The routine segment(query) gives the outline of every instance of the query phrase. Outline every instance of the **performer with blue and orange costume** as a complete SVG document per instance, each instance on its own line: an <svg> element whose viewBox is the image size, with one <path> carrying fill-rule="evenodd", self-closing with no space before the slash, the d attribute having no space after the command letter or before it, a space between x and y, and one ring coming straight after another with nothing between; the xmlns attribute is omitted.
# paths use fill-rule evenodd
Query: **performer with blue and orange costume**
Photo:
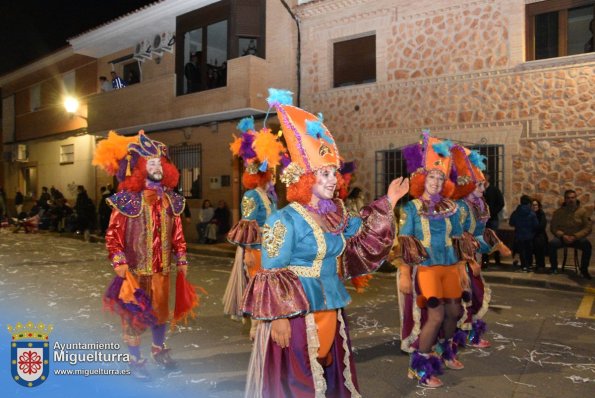
<svg viewBox="0 0 595 398"><path fill-rule="evenodd" d="M451 164L450 143L430 136L428 132L424 130L421 142L403 149L411 179L410 195L415 198L403 206L400 213L399 244L405 265L399 267L399 301L401 312L401 331L402 349L412 353L409 370L409 378L418 378L420 385L437 388L443 384L436 376L442 372L442 362L450 369L463 369L463 364L456 358L452 340L460 313L464 281L460 278L463 261L473 257L477 244L470 235L463 233L457 204L448 198L455 187L448 179ZM433 348L439 354L441 361L431 354Z"/></svg>
<svg viewBox="0 0 595 398"><path fill-rule="evenodd" d="M288 159L285 149L278 136L273 134L269 129L264 128L259 131L255 130L253 117L241 119L237 126L241 133L241 137L236 137L229 147L233 155L239 157L243 160L244 170L242 176L242 185L246 189L241 202L241 218L228 234L228 241L237 245L236 256L224 295L223 300L225 314L231 315L232 319L242 319L243 314L241 310L242 297L248 282L261 268L261 231L266 219L277 211L277 197L274 189L275 177L275 170L283 159ZM253 340L256 330L257 320L252 322L250 336Z"/></svg>
<svg viewBox="0 0 595 398"><path fill-rule="evenodd" d="M243 309L246 314L262 321L257 331L248 371L246 397L282 397L286 396L313 397L327 396L360 397L344 308L351 301L342 280L374 272L386 258L391 248L394 237L393 206L408 191L408 181L401 178L390 183L387 194L361 211L362 218L349 215L341 199L334 199L340 162L337 147L331 134L322 122L322 116L317 117L299 108L290 106L291 94L284 91L272 90L267 102L277 111L291 160L279 178L288 186L287 197L290 204L269 217L263 227L262 250L262 269L250 282L244 297Z"/></svg>
<svg viewBox="0 0 595 398"><path fill-rule="evenodd" d="M510 256L510 250L497 236L494 230L485 227L490 217L489 208L483 196L485 189L485 178L482 171L485 170L484 157L478 153L460 145L454 145L451 149L453 164L450 178L456 186L452 197L459 205L462 228L472 235L479 244L478 253L483 255L498 250L503 257ZM466 263L465 271L468 277L471 300L466 306L462 317L459 321L459 327L464 335L455 339L460 346L468 345L477 348L486 348L490 346L489 342L481 337L486 332L486 323L482 319L488 310L491 297L491 290L484 280L479 263L475 259Z"/></svg>

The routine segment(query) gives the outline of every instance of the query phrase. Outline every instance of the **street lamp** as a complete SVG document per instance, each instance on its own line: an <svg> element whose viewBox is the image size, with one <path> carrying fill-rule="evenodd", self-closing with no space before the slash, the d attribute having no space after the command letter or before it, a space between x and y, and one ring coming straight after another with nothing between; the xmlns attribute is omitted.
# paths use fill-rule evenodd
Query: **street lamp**
<svg viewBox="0 0 595 398"><path fill-rule="evenodd" d="M77 114L76 113L79 108L79 101L75 98L71 96L67 96L64 100L63 104L66 111L70 116L70 118L77 116L85 120L87 120L88 119L84 116Z"/></svg>

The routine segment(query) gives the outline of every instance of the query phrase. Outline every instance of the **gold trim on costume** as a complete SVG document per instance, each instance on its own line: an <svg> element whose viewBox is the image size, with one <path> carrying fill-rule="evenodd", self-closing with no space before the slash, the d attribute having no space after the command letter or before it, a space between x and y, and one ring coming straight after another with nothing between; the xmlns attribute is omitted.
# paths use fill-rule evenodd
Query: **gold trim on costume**
<svg viewBox="0 0 595 398"><path fill-rule="evenodd" d="M246 218L249 217L256 208L257 207L256 203L254 199L247 196L244 196L241 203L242 214L242 218Z"/></svg>
<svg viewBox="0 0 595 398"><path fill-rule="evenodd" d="M168 250L169 244L168 245L169 237L167 225L167 208L165 205L166 202L162 199L160 215L161 218L160 229L162 257L162 268L161 272L164 274L167 274L169 270L171 250Z"/></svg>
<svg viewBox="0 0 595 398"><path fill-rule="evenodd" d="M288 229L282 224L280 220L276 220L272 227L266 224L262 227L262 248L266 250L268 257L273 258L279 256L281 247L285 240L285 236Z"/></svg>
<svg viewBox="0 0 595 398"><path fill-rule="evenodd" d="M317 253L315 258L312 263L312 266L291 265L287 267L299 276L306 277L319 277L321 272L322 264L324 258L326 254L327 248L323 230L314 220L303 206L297 202L292 202L289 206L291 207L303 217L306 222L312 229L317 245Z"/></svg>
<svg viewBox="0 0 595 398"><path fill-rule="evenodd" d="M147 204L143 202L143 210L145 217L146 225L145 223L147 233L146 240L146 260L145 264L138 264L143 267L138 269L136 273L140 275L152 275L152 267L153 251L152 247L153 239L153 221L151 215L151 207Z"/></svg>
<svg viewBox="0 0 595 398"><path fill-rule="evenodd" d="M452 233L452 226L451 222L449 218L444 218L446 230L445 237L445 245L448 247L452 246L451 231Z"/></svg>
<svg viewBox="0 0 595 398"><path fill-rule="evenodd" d="M413 202L419 215L420 221L421 223L423 239L421 241L422 245L427 248L430 248L431 244L431 237L429 221L427 218L421 215L422 208L423 204L421 200L415 199L411 202Z"/></svg>

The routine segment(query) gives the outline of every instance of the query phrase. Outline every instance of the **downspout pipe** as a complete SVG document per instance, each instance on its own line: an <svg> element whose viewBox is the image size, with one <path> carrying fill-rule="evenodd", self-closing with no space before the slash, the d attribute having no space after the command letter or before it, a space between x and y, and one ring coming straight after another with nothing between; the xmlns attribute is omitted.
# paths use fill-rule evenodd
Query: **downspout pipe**
<svg viewBox="0 0 595 398"><path fill-rule="evenodd" d="M281 2L291 16L295 22L297 27L297 54L296 58L297 66L297 83L296 104L299 108L301 100L301 33L299 19L293 12L285 0L281 0Z"/></svg>

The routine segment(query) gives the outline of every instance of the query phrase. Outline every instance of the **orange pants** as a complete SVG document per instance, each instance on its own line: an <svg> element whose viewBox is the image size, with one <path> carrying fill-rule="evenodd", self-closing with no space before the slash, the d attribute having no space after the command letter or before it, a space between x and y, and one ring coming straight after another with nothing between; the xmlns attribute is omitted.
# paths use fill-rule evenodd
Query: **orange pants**
<svg viewBox="0 0 595 398"><path fill-rule="evenodd" d="M318 358L325 358L329 353L333 343L337 327L337 310L327 310L313 313L316 325L317 325L317 332L320 345L318 351Z"/></svg>
<svg viewBox="0 0 595 398"><path fill-rule="evenodd" d="M462 288L460 282L459 273L457 268L454 264L447 266L418 266L417 271L417 279L422 295L427 298L434 297L439 299L452 298L461 298L462 294Z"/></svg>
<svg viewBox="0 0 595 398"><path fill-rule="evenodd" d="M247 268L248 276L250 280L262 267L261 266L261 253L260 249L248 248L247 246L245 249L244 258L249 257L249 256L253 258L253 264L252 266Z"/></svg>

